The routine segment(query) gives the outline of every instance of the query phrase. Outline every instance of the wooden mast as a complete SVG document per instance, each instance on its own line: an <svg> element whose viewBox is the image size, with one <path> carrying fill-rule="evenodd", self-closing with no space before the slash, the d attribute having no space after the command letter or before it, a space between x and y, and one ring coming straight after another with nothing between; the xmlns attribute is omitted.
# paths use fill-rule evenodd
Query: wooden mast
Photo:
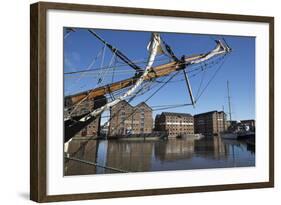
<svg viewBox="0 0 281 205"><path fill-rule="evenodd" d="M95 97L104 95L112 92L117 91L130 86L134 84L137 80L139 78L135 77L131 77L131 78L126 79L106 85L87 91L73 95L65 97L66 104L71 105L73 105L79 102L83 99L87 98L88 99L94 99ZM180 61L178 62L174 61L169 63L153 67L151 70L145 78L145 80L150 80L168 75L178 70L184 69L183 65L187 62L202 58L205 54L200 54L202 55L197 55L184 58L184 62Z"/></svg>
<svg viewBox="0 0 281 205"><path fill-rule="evenodd" d="M94 106L94 110L90 113L83 116L73 116L70 118L66 117L64 121L65 132L65 136L64 138L65 142L72 138L76 133L82 129L92 121L98 115L103 112L105 108L110 108L110 102L106 101L105 95L125 88L131 86L137 85L141 78L141 81L145 81L154 79L171 74L172 73L180 70L184 70L187 66L201 63L214 57L218 55L225 54L231 51L231 48L224 44L220 41L216 41L217 45L214 49L209 52L202 54L184 57L179 61L176 57L172 62L157 66L147 69L140 71L136 68L138 72L135 76L130 78L106 85L77 94L65 97L64 100L65 108L72 106L78 105L85 100L95 100ZM193 104L195 103L193 99L192 93L190 92L192 98ZM121 58L125 56L120 52ZM130 63L131 66L135 67L133 63ZM172 58L174 53L169 53L172 54ZM128 59L126 57L125 61ZM131 94L127 94L128 96ZM67 109L64 110L67 111Z"/></svg>

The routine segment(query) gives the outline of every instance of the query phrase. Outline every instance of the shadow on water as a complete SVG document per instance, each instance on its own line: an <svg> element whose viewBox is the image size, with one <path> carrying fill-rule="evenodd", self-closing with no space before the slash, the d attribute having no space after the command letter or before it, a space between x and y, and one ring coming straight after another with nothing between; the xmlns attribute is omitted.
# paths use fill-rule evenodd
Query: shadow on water
<svg viewBox="0 0 281 205"><path fill-rule="evenodd" d="M92 163L83 163L73 160L65 160L65 175L78 175L93 174L116 173L120 170L126 172L141 172L154 171L177 170L202 169L209 168L244 167L255 166L255 145L244 140L225 140L218 136L214 136L209 138L204 138L199 140L193 139L180 139L158 140L90 140L86 141L82 140L72 140L68 147L67 155L76 159L81 159ZM115 168L115 170L109 168Z"/></svg>

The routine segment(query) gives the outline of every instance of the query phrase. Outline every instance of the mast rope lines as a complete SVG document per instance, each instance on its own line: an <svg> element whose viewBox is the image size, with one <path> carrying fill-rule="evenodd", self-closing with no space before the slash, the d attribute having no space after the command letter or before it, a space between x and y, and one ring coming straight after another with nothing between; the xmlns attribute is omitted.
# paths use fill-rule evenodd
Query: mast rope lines
<svg viewBox="0 0 281 205"><path fill-rule="evenodd" d="M95 117L100 114L105 110L106 110L115 105L129 96L132 95L143 82L145 77L146 77L149 72L151 68L155 58L157 54L157 49L159 48L160 42L160 37L158 33L152 33L151 39L148 47L149 51L148 63L144 71L140 77L138 79L133 87L129 89L126 93L112 101L99 108L98 108L84 117L79 120L81 122L82 122L86 121L92 117Z"/></svg>
<svg viewBox="0 0 281 205"><path fill-rule="evenodd" d="M197 93L197 96L195 102L197 102L201 96L202 96L204 92L208 87L214 79L219 71L220 71L224 64L226 60L225 54L223 57L223 61L222 59L221 63L215 71L214 73L209 80L205 86L200 93Z"/></svg>
<svg viewBox="0 0 281 205"><path fill-rule="evenodd" d="M102 83L106 74L108 70L109 69L101 69L98 75L98 81L95 87L96 87ZM69 113L67 118L71 118L71 116L77 109L80 104L85 100L86 100L89 94L83 98L80 102L75 105L74 106L74 107L70 113ZM102 56L101 65L103 68L104 61L105 51L105 47L103 47L102 50ZM114 52L111 58L109 65L110 67L113 64L116 54L115 52ZM97 57L98 59L99 53L98 55L90 65L91 66L96 60Z"/></svg>
<svg viewBox="0 0 281 205"><path fill-rule="evenodd" d="M86 73L98 72L100 69L107 68L120 68L117 70L121 70L121 67L124 67L122 72L128 71L126 72L132 72L132 70L128 70L126 67L129 65L123 62L118 61L118 65L114 66L110 66L98 67L89 69L87 68L83 70L67 72L64 73L64 75L69 75L73 74ZM141 59L133 61L136 64L140 64L145 65L147 64L147 60ZM161 59L155 59L154 62L160 62L167 61L167 59L165 58Z"/></svg>
<svg viewBox="0 0 281 205"><path fill-rule="evenodd" d="M124 65L116 65L111 66L97 67L93 69L88 69L77 71L75 71L64 73L65 76L66 74L65 78L80 78L80 76L74 74L82 74L87 73L87 76L95 77L100 71L100 69L109 68L111 68L112 69L108 71L108 75L112 75L109 73L115 73L119 75L126 74L131 74L132 72L131 70L123 69L119 68L127 65ZM201 62L200 64L190 65L189 66L189 70L188 68L187 73L191 73L199 70L203 70L203 67L210 67L214 66L211 64L218 64L218 60L219 62L221 57L217 59L211 59L205 62ZM153 62L159 61L157 62L166 60L168 59L155 59L155 61ZM180 65L185 64L185 62L182 62L177 64ZM118 70L115 70L115 68L118 68ZM135 61L134 61L135 63L137 62ZM156 82L158 81L157 79Z"/></svg>
<svg viewBox="0 0 281 205"><path fill-rule="evenodd" d="M127 79L108 85L87 91L87 98L89 95L89 99L93 98L96 96L107 94L109 91L112 92L122 89L129 86L134 85L124 96L119 99L124 99L134 90L145 80L149 80L161 77L169 74L175 71L182 70L185 65L189 67L196 64L200 64L207 61L212 58L219 55L228 53L232 50L228 46L223 44L222 42L218 40L215 49L214 49L207 53L188 57L186 57L179 62L173 62L154 67L150 66L150 69L146 69L145 72L141 73L141 77L137 76L138 78L134 77L134 78ZM85 97L85 94L81 93L73 96L68 96L73 104L75 104L81 100L81 98ZM163 53L163 48L159 47L161 40L158 33L158 39L153 42L158 42L156 51L153 51L158 54L160 49ZM104 105L101 109L99 108L91 113L90 112L90 116L97 116L93 113L101 113L100 110L104 110ZM175 57L171 51L169 52L173 59L175 59ZM81 119L84 120L88 119L89 115ZM112 106L114 104L106 104L108 110L108 106ZM148 60L148 64L152 64L151 60ZM149 72L153 69L153 73ZM169 50L166 45L166 50ZM155 60L155 55L154 58Z"/></svg>
<svg viewBox="0 0 281 205"><path fill-rule="evenodd" d="M103 39L95 32L94 33L93 29L88 29L89 32L93 35L105 45L114 53L116 53L117 56L127 64L130 66L138 72L142 72L143 70L133 62L121 52L121 51L114 47L110 44L108 43Z"/></svg>
<svg viewBox="0 0 281 205"><path fill-rule="evenodd" d="M166 82L159 87L149 96L148 96L144 102L147 102L149 100L156 94L170 81L177 75L178 75L179 71L178 71L174 73L173 73ZM101 130L102 129L107 126L109 125L110 120L116 116L121 110L121 109L116 112L118 113L114 113L116 114L112 116L101 126ZM132 116L133 116L133 114L138 110L136 109L132 112L119 123L116 127L116 128L120 128L119 127L122 123L123 122ZM128 101L132 101L136 96L134 96ZM168 77L167 75L166 77Z"/></svg>
<svg viewBox="0 0 281 205"><path fill-rule="evenodd" d="M81 75L77 76L79 78L73 83L74 85L72 87L67 90L71 90L74 86L76 84L77 84L87 72L91 71L92 67L96 62L99 57L101 56L105 49L105 45L103 45L103 46L99 51L95 57L93 59L86 69L84 71L86 72L82 72ZM71 73L75 73L80 71L74 71ZM100 72L100 68L98 71Z"/></svg>
<svg viewBox="0 0 281 205"><path fill-rule="evenodd" d="M152 106L152 110L155 111L157 111L171 109L188 106L194 106L195 102L199 99L210 84L217 74L218 72L222 67L225 61L225 55L221 58L224 59L219 66L215 71L211 78L203 89L199 95L199 89L197 94L198 98L192 100L195 100L190 103L181 104L173 105L164 105ZM179 73L179 71L175 73L167 80L168 81L163 82L163 84L147 98L144 102L146 102L149 100L167 84ZM107 126L109 125L110 120L116 116L121 110L122 109L118 110L116 114L110 117L101 127L102 129ZM138 110L135 110L131 113L119 123L116 127L116 128L120 128L119 127L122 123L123 122L132 116ZM132 100L131 98L130 101ZM201 85L201 82L200 83Z"/></svg>
<svg viewBox="0 0 281 205"><path fill-rule="evenodd" d="M71 28L66 28L66 34L64 35L64 39L66 39L71 33L77 31L75 29Z"/></svg>
<svg viewBox="0 0 281 205"><path fill-rule="evenodd" d="M113 56L112 58L109 66L111 66L113 62L115 55L117 56L127 64L136 70L136 75L141 75L143 71L141 68L134 63L128 58L120 51L116 48L112 46L112 45L108 43L103 39L95 32L91 29L88 29L89 32L93 35L99 40L112 51L114 55ZM88 93L85 97L81 99L70 113L65 118L65 120L71 119L71 115L77 108L81 103L87 99L90 93ZM100 78L99 76L97 84L98 85L103 81L104 77L104 75L100 75L103 70L104 69L100 69L101 72L99 74ZM101 67L103 67L104 57L105 53L105 49L103 47L102 58ZM154 55L153 62L155 57ZM151 65L153 63L152 61ZM158 33L157 35L159 35ZM107 68L106 70L108 70ZM160 37L159 38L160 40Z"/></svg>
<svg viewBox="0 0 281 205"><path fill-rule="evenodd" d="M194 106L194 102L190 103L188 103L172 105L163 105L151 106L153 111L157 111L171 109L182 107L191 106L191 105ZM200 94L198 93L197 92L197 97L199 94L199 97L194 101L196 101L199 99L210 84L213 79L214 79L218 72L222 67L225 61L225 55L220 59L224 59L219 66L215 71L211 78L207 83ZM177 75L178 75L179 71L175 73L167 80L168 81L163 82L163 84L149 96L144 102L146 102L149 100L167 84ZM115 115L111 116L110 117L101 127L102 129L107 126L109 125L110 120L116 116L122 109L122 108L116 112ZM117 128L126 120L132 116L137 110L135 110L131 113L119 123L116 127ZM138 95L136 95L134 96L128 101L130 101Z"/></svg>

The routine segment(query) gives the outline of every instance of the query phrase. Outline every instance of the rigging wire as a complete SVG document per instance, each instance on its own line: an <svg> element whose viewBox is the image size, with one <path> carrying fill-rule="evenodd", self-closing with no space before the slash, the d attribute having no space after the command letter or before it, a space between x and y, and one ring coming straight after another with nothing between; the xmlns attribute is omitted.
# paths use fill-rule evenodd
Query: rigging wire
<svg viewBox="0 0 281 205"><path fill-rule="evenodd" d="M148 89L151 85L152 83L153 85L153 81L148 81L146 82L145 82L142 88L140 88L142 89L138 91L131 96L134 98L130 98L128 102L138 96L145 94L144 90L141 94L140 92L145 89L147 89L148 86ZM68 107L67 109L70 110L73 108L76 109L78 105L79 106L85 99L87 99L88 96L87 96L81 100L83 101L78 103L78 104ZM96 99L95 102L98 102L104 100L102 99ZM123 92L127 92L124 89L123 90L119 92L119 94ZM73 113L72 111L69 115L70 118ZM109 94L105 96L111 95ZM108 101L109 96L107 99ZM129 89L128 87L127 89Z"/></svg>
<svg viewBox="0 0 281 205"><path fill-rule="evenodd" d="M109 69L112 64L111 62L110 65L105 68L107 69L99 69L99 76L103 75L102 76L102 79L101 76L98 80L98 81L97 85L101 83L103 81L104 77L110 73L109 70ZM201 88L203 80L203 77L202 77L199 88L197 93L197 97L196 101L198 101L198 100L201 96L210 83L212 81L213 77L212 78L207 84L200 94L198 94ZM159 82L164 84L152 94L147 100L148 100L154 96L158 91L168 83L172 83L170 81L171 79L166 82ZM115 71L116 73L116 64L111 68L113 68L112 75L112 80L113 82ZM64 74L71 74L78 73L89 72L89 70L86 71L84 70L75 72L67 73ZM101 66L100 68L103 68L104 57L104 53L103 51L103 56ZM192 72L194 71L198 68L194 67L193 68L193 69L188 72ZM135 97L144 93L144 92L142 93L138 93L135 95L133 96ZM191 76L192 77L196 76L197 74L201 72L200 70L199 72ZM204 64L207 68L207 63L204 62ZM109 94L112 98L112 93L110 93ZM204 75L206 71L206 69L205 68L204 71ZM172 57L175 57L173 54ZM163 107L160 109L164 109ZM101 71L106 70L103 72ZM174 73L177 74L178 72ZM175 75L171 76L174 77ZM105 42L104 45L106 45ZM117 73L120 74L120 73L121 72ZM141 87L144 88L144 87L145 86ZM167 50L167 45L166 48ZM216 71L215 74L217 73ZM186 105L188 104L183 104ZM167 107L170 108L172 107ZM116 49L115 51L117 51ZM116 54L115 52L114 54ZM180 79L179 81L181 81ZM202 68L202 65L201 66Z"/></svg>
<svg viewBox="0 0 281 205"><path fill-rule="evenodd" d="M141 92L140 92L133 94L137 97L142 96L140 95L148 94L147 92L155 90L156 88L160 86L160 84L157 84L154 79L154 81L148 81L144 82L143 88L142 88ZM125 92L129 89L130 89L131 86L130 86L126 88L124 88L124 89L112 92L112 94L114 94L116 96L120 95ZM110 99L110 93L109 93L105 95L107 98L107 100ZM74 105L70 106L66 109L70 110L74 107L76 106ZM98 102L104 100L102 99L95 99L95 102ZM167 77L168 76L164 76L160 78L166 79Z"/></svg>
<svg viewBox="0 0 281 205"><path fill-rule="evenodd" d="M89 65L86 70L92 69L90 68L95 64L97 60L100 56L103 50L104 48L105 50L105 46L103 46L99 51L98 53L93 59ZM84 75L85 77L85 73L82 73L76 81L72 84L75 84L71 86L68 90L72 90L70 89L81 80ZM81 85L80 88L82 88Z"/></svg>
<svg viewBox="0 0 281 205"><path fill-rule="evenodd" d="M196 94L197 92L195 99L197 99L200 91L201 91L201 86L202 88L203 81L205 77L206 71L206 70L205 68L201 77L200 84L199 85Z"/></svg>
<svg viewBox="0 0 281 205"><path fill-rule="evenodd" d="M198 70L202 69L202 64L204 63L202 63L198 65L190 65L188 68L190 69L186 72L189 74ZM210 60L210 61L203 64L207 65L206 68L210 68L214 66L216 64L221 61L220 57L219 57L216 59ZM123 74L121 75L129 74L131 73L132 75L132 71L121 70L121 72L119 69L114 71L116 75L117 74L119 75ZM96 71L91 71L91 75L89 74L86 76L84 77L88 77L92 75L98 75L92 72L97 72L101 70L94 70ZM69 77L71 76L65 76L65 78L76 78L79 76L75 76ZM108 73L113 72L113 70L109 70ZM160 80L159 83L161 83ZM181 65L180 63L179 65Z"/></svg>
<svg viewBox="0 0 281 205"><path fill-rule="evenodd" d="M66 39L71 33L77 31L75 29L71 28L66 28L66 34L64 35L64 39Z"/></svg>
<svg viewBox="0 0 281 205"><path fill-rule="evenodd" d="M144 101L142 102L146 102L148 101L157 93L171 80L179 73L179 72L180 71L176 72L171 76L170 77L166 82L167 83L163 84L155 91ZM124 120L120 122L117 126L117 129L123 122L124 124L124 121L130 117L135 113L137 109L136 109L131 113L130 114L130 115L125 118L124 119ZM109 120L105 122L103 126L100 127L103 128L107 125L110 120L109 118Z"/></svg>
<svg viewBox="0 0 281 205"><path fill-rule="evenodd" d="M127 101L129 103L133 100L138 96L139 96L140 92L144 89L144 86L140 88L135 94L130 97ZM114 115L110 117L111 118L107 120L102 127L102 128L106 126L106 123L107 125L109 121L113 119L112 118L119 114L119 113L122 109L122 106L121 109L117 111ZM149 81L145 83L148 84L149 84L148 86L152 84L154 83L153 81ZM167 78L167 76L164 77ZM157 83L156 86L158 85Z"/></svg>
<svg viewBox="0 0 281 205"><path fill-rule="evenodd" d="M64 75L76 74L78 73L89 72L100 71L98 70L105 68L103 67L96 67L98 68L94 68L87 70L88 69L73 71L69 72L65 72ZM134 63L139 64L145 64L149 61L145 60L142 59L141 61L134 61ZM129 66L125 63L119 63L120 65L113 66L116 68L119 67L124 67ZM166 60L168 59L156 59L153 61L158 62L168 61ZM126 69L125 67L124 69L128 71L127 67ZM105 67L108 68L114 68L112 67Z"/></svg>
<svg viewBox="0 0 281 205"><path fill-rule="evenodd" d="M118 49L114 47L103 39L92 29L88 29L89 32L99 40L105 45L113 52L123 61L128 65L134 69L135 71L140 72L143 70L133 62L119 50Z"/></svg>
<svg viewBox="0 0 281 205"><path fill-rule="evenodd" d="M214 64L218 64L220 62L224 59L224 56L223 56L221 57L220 57L214 60L215 61L210 61L210 63L207 62L207 66L206 67L205 65L201 67L201 69L203 72L202 76L201 77L200 83L198 87L197 92L195 99L197 99L201 90L201 88L203 84L204 78L205 80L206 70L214 66ZM211 62L211 66L208 66L210 64Z"/></svg>
<svg viewBox="0 0 281 205"><path fill-rule="evenodd" d="M224 59L211 78L208 82L206 86L204 87L202 91L199 95L197 99L195 101L197 102L207 88L215 77L218 72L222 67L225 61L225 58L221 58ZM186 103L188 104L173 105L165 107L161 107L159 108L153 109L153 111L157 111L161 110L172 109L180 107L188 106L193 105L190 103ZM177 72L173 75L162 85L146 99L144 102L147 102L149 100L161 89L172 79L180 72ZM133 115L136 111L134 110L129 116L122 121L117 125L117 128L127 119ZM103 127L111 120L109 120L101 127Z"/></svg>
<svg viewBox="0 0 281 205"><path fill-rule="evenodd" d="M69 113L69 117L71 117L71 115L72 115L74 111L76 111L78 106L87 99L90 94L90 91L86 96L75 105L74 104L74 109ZM104 76L103 76L99 78L97 83L95 87L95 88L100 84L101 84L104 78ZM114 53L112 57L109 65L111 65L113 61L115 55ZM103 74L102 73L102 71L104 72L107 72L106 71L108 69L103 69L100 73L99 75ZM105 53L105 49L103 50L103 54L102 58L103 58ZM101 63L102 64L104 63L104 59L103 59L102 59ZM103 70L106 70L104 71L103 71Z"/></svg>
<svg viewBox="0 0 281 205"><path fill-rule="evenodd" d="M200 93L195 101L197 102L203 94L210 84L214 79L219 71L220 71L223 66L223 65L225 62L227 57L225 53L224 56L224 57L221 63L212 76L205 86L202 90L201 93Z"/></svg>
<svg viewBox="0 0 281 205"><path fill-rule="evenodd" d="M181 107L191 105L193 104L179 104L177 105L165 105L151 106L156 108L152 111L168 109L172 109L177 107ZM163 88L166 84L171 83L171 79L177 75L178 73L177 71L170 79L165 82L160 82L154 81L154 83L163 83L156 91L152 93L153 94L144 101L146 102L154 96L159 90ZM224 60L220 66L215 72L215 73L199 95L196 100L197 102L201 96L211 82L213 80L225 61L225 58ZM142 89L145 89L143 88L147 86L145 85L140 89L139 89L137 93L128 100L130 101L132 100L141 93ZM114 65L113 69L112 78L112 83L114 78L115 73L116 65ZM201 90L202 82L204 77L202 77L199 88L197 94L198 95L200 88ZM85 71L78 71L77 73L87 72L87 70ZM205 77L206 70L205 68L204 71L204 75ZM73 73L64 73L67 74L75 74ZM109 69L107 69L107 74L109 71ZM149 80L149 83L152 83L152 81L150 82ZM130 115L131 116L133 113ZM125 66L127 66L126 64ZM118 71L117 72L118 74ZM82 76L81 77L82 79Z"/></svg>
<svg viewBox="0 0 281 205"><path fill-rule="evenodd" d="M202 62L201 65L197 67L199 68L197 68L189 71L187 71L191 73L192 72L199 70L198 72L190 76L190 78L194 78L196 76L201 72L202 72ZM160 83L166 84L164 83L180 82L184 81L184 79L179 79L181 80L176 80L174 81L170 80L169 82L163 81L159 80L161 81L154 80L155 83L159 83L162 84ZM125 89L123 89L119 91L111 92L115 94L113 95L118 95L124 92L125 92L125 90L130 88L132 86L130 86ZM204 71L205 73L207 68L210 68L214 65L208 66L205 65L205 69ZM219 58L217 61L217 62L222 60L224 58ZM197 92L196 100L198 98L199 94L199 92ZM137 96L138 96L142 95L138 93ZM201 82L202 84L202 79ZM204 64L206 64L205 62ZM216 62L215 64L217 64Z"/></svg>
<svg viewBox="0 0 281 205"><path fill-rule="evenodd" d="M199 71L198 72L190 76L190 78L194 78L196 76L201 72L202 72L202 62L201 65L198 66L194 68L193 66L192 70L186 72L191 73L195 71ZM174 81L170 80L169 82L158 80L154 80L155 83L161 83L159 84L163 83L162 84L168 83L179 82L184 81L184 79L179 79L181 80L176 80ZM209 63L204 63L205 65L204 72L206 72L206 69L213 67L214 64L216 64L224 58L218 58L217 60L216 58L216 63L212 63L212 65L210 66L206 66L206 64L211 64ZM113 95L118 95L126 91L125 90L125 89L121 89L123 90L113 92L111 92L115 94ZM199 92L197 92L196 100L198 98L199 94ZM132 86L130 86L126 88L127 89L128 89ZM137 94L137 96L139 96L142 94ZM202 80L201 81L202 83Z"/></svg>
<svg viewBox="0 0 281 205"><path fill-rule="evenodd" d="M160 108L152 109L153 111L157 111L171 109L175 109L176 108L190 106L194 104L190 103L185 103L187 104L174 105L167 107Z"/></svg>
<svg viewBox="0 0 281 205"><path fill-rule="evenodd" d="M140 89L135 92L137 93L135 93L128 99L128 103L129 103L134 99L136 98L137 94L141 92L143 88L142 86ZM106 125L107 125L110 120L118 114L119 114L119 113L122 109L122 108L118 110L114 115L110 117L110 119L105 122L101 127L102 130Z"/></svg>

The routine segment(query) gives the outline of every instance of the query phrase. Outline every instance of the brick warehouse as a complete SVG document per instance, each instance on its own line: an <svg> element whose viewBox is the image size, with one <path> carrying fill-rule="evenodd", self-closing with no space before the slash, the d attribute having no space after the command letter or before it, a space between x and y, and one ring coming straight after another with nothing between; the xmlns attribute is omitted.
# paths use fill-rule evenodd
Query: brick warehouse
<svg viewBox="0 0 281 205"><path fill-rule="evenodd" d="M209 112L203 113L195 115L194 116L194 127L195 133L200 133L204 135L209 135L218 134L226 130L226 114L222 111L211 111Z"/></svg>
<svg viewBox="0 0 281 205"><path fill-rule="evenodd" d="M127 101L121 101L116 105L111 108L110 113L110 120L108 134L110 136L132 134L151 133L153 129L153 123L152 110L146 103L142 102L135 106L130 105Z"/></svg>
<svg viewBox="0 0 281 205"><path fill-rule="evenodd" d="M155 130L158 131L167 131L169 137L175 137L187 134L194 134L194 123L193 116L189 114L185 113L184 113L163 112L159 115L156 115L155 122Z"/></svg>
<svg viewBox="0 0 281 205"><path fill-rule="evenodd" d="M86 99L77 106L70 106L72 105L68 103L66 99L65 104L65 106L70 108L66 111L65 111L64 115L67 115L67 112L72 114L70 115L75 118L75 116L82 116L94 110L95 106L94 105L94 100L90 100ZM97 118L92 121L81 130L73 136L75 137L73 138L79 138L96 136L98 135L100 123L100 116L97 117Z"/></svg>

